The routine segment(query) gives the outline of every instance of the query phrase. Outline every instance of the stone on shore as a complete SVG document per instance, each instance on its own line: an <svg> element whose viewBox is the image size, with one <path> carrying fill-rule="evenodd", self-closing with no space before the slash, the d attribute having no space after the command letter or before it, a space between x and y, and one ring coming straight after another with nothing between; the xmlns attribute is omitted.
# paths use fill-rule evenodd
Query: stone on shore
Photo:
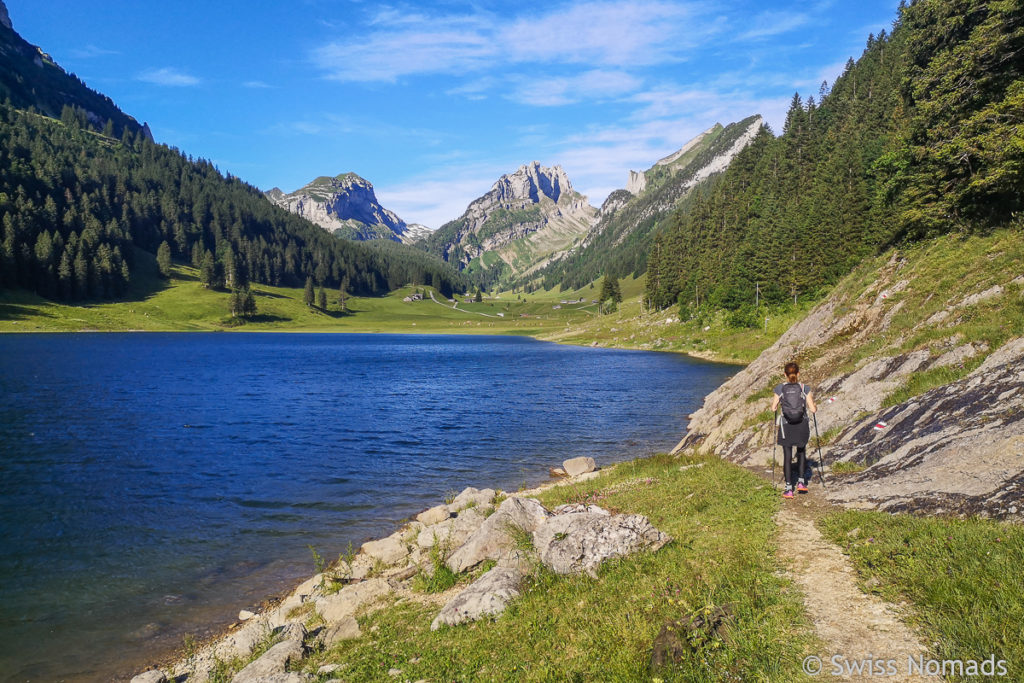
<svg viewBox="0 0 1024 683"><path fill-rule="evenodd" d="M536 499L512 497L505 500L499 507L448 559L446 563L451 570L457 573L467 570L488 559L500 560L514 545L514 540L508 529L515 527L531 534L548 518L548 512Z"/></svg>
<svg viewBox="0 0 1024 683"><path fill-rule="evenodd" d="M585 456L569 459L562 463L562 467L567 474L573 477L594 471L596 468L596 461L591 457Z"/></svg>
<svg viewBox="0 0 1024 683"><path fill-rule="evenodd" d="M256 615L252 612L244 609L239 611L238 616L238 621L246 621L254 617Z"/></svg>
<svg viewBox="0 0 1024 683"><path fill-rule="evenodd" d="M290 664L299 662L304 654L304 647L301 640L288 639L275 644L257 659L246 666L232 679L232 683L262 683L269 677L279 674L286 674L286 669Z"/></svg>
<svg viewBox="0 0 1024 683"><path fill-rule="evenodd" d="M150 670L135 676L131 679L130 683L167 683L167 678L164 672L159 670Z"/></svg>
<svg viewBox="0 0 1024 683"><path fill-rule="evenodd" d="M456 513L470 505L483 506L491 505L494 499L496 494L495 490L489 488L480 490L473 487L467 487L459 494L455 498L447 507L451 512Z"/></svg>
<svg viewBox="0 0 1024 683"><path fill-rule="evenodd" d="M447 505L442 504L431 508L417 515L416 520L421 523L427 526L437 524L451 517L451 513Z"/></svg>
<svg viewBox="0 0 1024 683"><path fill-rule="evenodd" d="M453 549L462 545L484 522L486 518L474 508L470 507L460 512L457 516L433 525L424 527L418 534L416 542L422 548L430 548L437 542L449 549Z"/></svg>
<svg viewBox="0 0 1024 683"><path fill-rule="evenodd" d="M510 602L520 595L520 588L523 576L517 568L496 566L475 581L446 604L431 623L431 630L436 630L443 625L453 626L470 621L475 621L486 616L495 616L502 613Z"/></svg>
<svg viewBox="0 0 1024 683"><path fill-rule="evenodd" d="M323 635L323 644L325 649L329 649L341 641L355 639L361 637L362 633L356 620L353 616L349 616L336 623L326 628Z"/></svg>
<svg viewBox="0 0 1024 683"><path fill-rule="evenodd" d="M406 557L409 551L403 541L401 532L397 532L383 539L366 542L361 547L361 551L370 557L376 560L380 560L383 564L388 565L394 564Z"/></svg>
<svg viewBox="0 0 1024 683"><path fill-rule="evenodd" d="M375 578L346 586L335 594L318 597L315 602L316 609L328 625L338 623L353 615L363 606L377 600L391 591L391 587L385 579Z"/></svg>
<svg viewBox="0 0 1024 683"><path fill-rule="evenodd" d="M657 551L671 540L668 535L652 526L648 519L641 515L610 515L604 510L589 512L575 512L553 516L537 529L534 535L534 545L541 562L559 574L577 574L585 572L596 577L596 568L604 561L613 557L625 556L643 550Z"/></svg>

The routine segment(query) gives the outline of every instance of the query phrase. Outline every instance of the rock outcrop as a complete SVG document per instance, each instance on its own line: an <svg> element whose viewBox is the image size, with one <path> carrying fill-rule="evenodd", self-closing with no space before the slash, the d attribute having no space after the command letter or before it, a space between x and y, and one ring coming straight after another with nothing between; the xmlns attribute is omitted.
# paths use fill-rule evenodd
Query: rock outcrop
<svg viewBox="0 0 1024 683"><path fill-rule="evenodd" d="M0 25L8 29L13 29L12 25L7 8L3 1L0 0Z"/></svg>
<svg viewBox="0 0 1024 683"><path fill-rule="evenodd" d="M597 214L585 197L574 190L566 173L560 166L544 167L535 161L499 178L486 194L471 202L461 217L444 225L423 243L425 248L460 268L470 265L485 269L499 268L503 273L506 281L532 271L544 265L589 230Z"/></svg>
<svg viewBox="0 0 1024 683"><path fill-rule="evenodd" d="M353 173L344 173L334 177L319 177L296 191L287 194L278 188L272 189L264 194L271 202L316 224L329 231L350 239L365 240L382 238L405 242L423 238L424 226L418 226L411 233L408 225L393 212L380 205L370 182Z"/></svg>
<svg viewBox="0 0 1024 683"><path fill-rule="evenodd" d="M738 463L760 465L772 458L772 424L760 418L768 404L771 386L781 381L781 367L794 358L811 359L802 364L802 379L812 385L818 400L817 432L828 441L823 453L827 464L842 462L865 468L862 472L831 478L825 496L849 507L980 515L1024 521L1024 340L1012 339L994 351L983 342L968 342L956 333L923 347L899 350L907 334L950 327L979 303L1021 294L1010 291L1010 278L975 292L960 292L942 309L916 320L900 298L914 290L913 277L902 272L906 262L895 254L879 272L876 281L857 294L840 290L817 306L756 359L706 398L703 407L691 416L687 434L676 450L695 445ZM979 359L989 354L982 364L964 377L888 407L887 403L913 376ZM853 363L857 350L885 338L892 342ZM892 333L896 316L901 316L901 334ZM816 455L813 427L809 454Z"/></svg>

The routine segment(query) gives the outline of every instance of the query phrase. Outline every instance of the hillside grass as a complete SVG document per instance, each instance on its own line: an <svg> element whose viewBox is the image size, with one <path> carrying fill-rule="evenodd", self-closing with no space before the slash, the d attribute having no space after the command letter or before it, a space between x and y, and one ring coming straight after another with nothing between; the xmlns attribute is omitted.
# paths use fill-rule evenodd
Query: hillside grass
<svg viewBox="0 0 1024 683"><path fill-rule="evenodd" d="M598 480L546 490L539 497L547 507L570 501L590 501L613 511L643 514L675 540L661 550L607 562L598 570L598 578L561 576L539 569L528 581L524 593L498 618L432 631L429 627L440 606L428 606L406 599L359 619L364 637L312 656L302 667L311 672L330 662L344 667L333 674L349 680L382 681L395 680L387 671L398 668L401 680L651 681L648 665L653 641L664 623L727 603L735 616L724 639L713 639L683 660L664 678L682 681L735 680L809 680L800 671L801 659L816 648L799 594L781 574L776 554L773 514L780 502L774 489L753 474L715 458L673 459L665 455L622 463ZM701 465L681 472L680 465Z"/></svg>
<svg viewBox="0 0 1024 683"><path fill-rule="evenodd" d="M803 318L817 301L801 302L797 305L762 309L759 320L768 317L767 323L755 328L739 327L732 324L727 311L716 311L703 320L681 320L678 306L661 311L645 311L642 304L645 277L636 278L626 278L619 281L624 300L613 313L597 315L597 305L590 308L596 314L563 330L544 334L541 338L564 343L687 353L699 357L724 362L742 364L749 363L773 343L793 324ZM561 292L560 297L570 299L582 297L589 301L598 297L600 291L600 280L595 286Z"/></svg>
<svg viewBox="0 0 1024 683"><path fill-rule="evenodd" d="M429 299L408 303L402 299L417 290L429 293L430 287L405 287L383 297L349 297L345 313L339 307L336 290L327 290L328 305L324 311L304 304L303 289L253 285L258 315L243 324L230 318L228 310L229 291L207 289L201 285L196 268L175 264L171 279L162 281L156 274L155 262L150 264L143 255L126 300L115 302L87 302L71 305L50 301L23 290L0 290L0 332L138 331L202 331L225 330L252 331L435 333L536 335L588 316L574 308L554 310L555 296L518 299L487 298L480 304L459 302L457 310L435 292L442 306Z"/></svg>
<svg viewBox="0 0 1024 683"><path fill-rule="evenodd" d="M906 600L912 604L912 623L921 629L936 658L980 661L992 655L1007 662L1008 680L1023 680L1024 672L1024 592L1024 527L983 519L928 518L879 512L850 510L830 513L821 524L827 538L844 548L853 561L863 588L891 602ZM968 680L967 676L953 676L948 680Z"/></svg>

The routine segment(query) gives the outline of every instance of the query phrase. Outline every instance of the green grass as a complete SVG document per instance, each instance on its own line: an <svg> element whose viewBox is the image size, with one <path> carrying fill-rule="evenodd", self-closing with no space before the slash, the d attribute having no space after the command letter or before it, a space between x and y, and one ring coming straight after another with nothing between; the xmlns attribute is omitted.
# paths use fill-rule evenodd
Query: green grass
<svg viewBox="0 0 1024 683"><path fill-rule="evenodd" d="M653 641L662 625L713 605L731 604L735 617L725 641L715 641L681 663L670 680L808 680L800 671L800 660L815 646L799 596L778 572L773 514L779 503L774 491L753 474L717 459L707 459L703 467L680 472L679 465L693 461L658 457L621 464L600 480L545 491L540 498L548 507L569 500L588 500L613 510L644 514L676 540L661 550L604 563L597 578L558 576L540 569L531 577L523 594L498 618L432 632L428 626L439 609L407 600L361 619L364 638L340 644L334 651L313 656L303 667L312 672L325 663L343 663L346 680L389 681L388 669L402 669L402 680L650 681L647 667Z"/></svg>
<svg viewBox="0 0 1024 683"><path fill-rule="evenodd" d="M862 580L889 601L908 600L914 607L913 621L923 630L933 655L940 659L982 660L993 654L1008 663L1009 675L1005 680L1022 680L1024 673L1024 593L1024 527L980 519L925 518L866 511L845 511L829 514L821 524L826 535L849 553Z"/></svg>
<svg viewBox="0 0 1024 683"><path fill-rule="evenodd" d="M206 289L200 284L197 271L189 266L175 265L171 281L160 280L155 273L155 260L143 252L137 252L140 263L132 288L125 300L116 302L85 302L74 305L59 304L22 290L0 290L0 332L37 331L208 331L213 330L268 331L433 333L536 335L586 318L588 314L575 310L552 310L558 295L536 296L524 300L487 298L480 304L459 304L459 310L454 310L438 295L444 306L429 300L408 303L401 300L418 288L406 287L383 297L350 297L346 313L339 310L336 291L329 291L326 311L304 305L302 289L257 285L253 287L258 309L256 319L236 327L229 325L228 308L229 292Z"/></svg>
<svg viewBox="0 0 1024 683"><path fill-rule="evenodd" d="M857 473L866 470L865 464L846 461L834 462L830 467L831 473L838 475ZM825 441L823 436L822 443L824 445Z"/></svg>
<svg viewBox="0 0 1024 683"><path fill-rule="evenodd" d="M902 387L885 397L882 404L884 408L900 404L912 398L922 394L934 388L940 387L963 378L972 370L980 364L980 360L958 366L948 366L912 373Z"/></svg>

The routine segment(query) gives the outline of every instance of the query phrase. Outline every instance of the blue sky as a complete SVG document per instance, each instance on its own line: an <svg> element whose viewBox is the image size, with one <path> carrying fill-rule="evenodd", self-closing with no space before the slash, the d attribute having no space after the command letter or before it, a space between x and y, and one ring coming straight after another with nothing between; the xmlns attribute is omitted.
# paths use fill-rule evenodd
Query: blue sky
<svg viewBox="0 0 1024 683"><path fill-rule="evenodd" d="M870 33L890 28L897 6L894 0L795 2L716 2L655 0L486 3L388 4L342 0L177 2L5 0L16 31L141 121L149 122L157 140L203 158L261 188L296 189L315 177L353 171L373 182L381 203L407 220L435 228L461 214L468 202L487 191L498 177L532 160L564 166L575 187L598 206L612 189L625 187L628 169L644 170L709 126L761 113L777 132L793 92L816 96L822 80L833 81L849 57L859 57Z"/></svg>

